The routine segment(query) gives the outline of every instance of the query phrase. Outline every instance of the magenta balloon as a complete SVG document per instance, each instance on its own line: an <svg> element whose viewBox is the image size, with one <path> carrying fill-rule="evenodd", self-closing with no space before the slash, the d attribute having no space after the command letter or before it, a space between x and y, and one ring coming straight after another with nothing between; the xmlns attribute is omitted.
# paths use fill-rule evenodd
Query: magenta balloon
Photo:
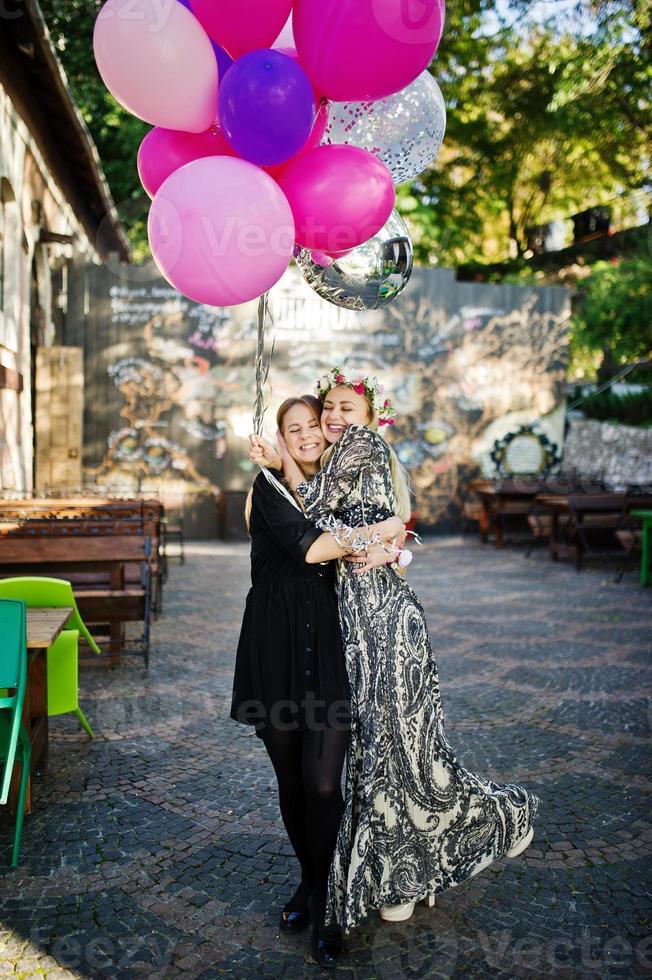
<svg viewBox="0 0 652 980"><path fill-rule="evenodd" d="M384 164L366 151L346 145L320 146L298 157L287 165L277 179L288 199L294 216L297 243L303 247L329 253L336 253L352 249L373 237L388 219L394 206L395 190L391 174Z"/></svg>
<svg viewBox="0 0 652 980"><path fill-rule="evenodd" d="M235 152L219 129L215 127L205 133L197 134L161 128L155 128L146 135L139 148L137 162L139 175L144 188L149 196L153 198L164 181L176 170L194 160L210 156L236 156Z"/></svg>
<svg viewBox="0 0 652 980"><path fill-rule="evenodd" d="M191 0L191 8L196 17L210 37L224 48L232 58L238 58L243 54L254 49L271 47L283 28L292 9L292 0Z"/></svg>
<svg viewBox="0 0 652 980"><path fill-rule="evenodd" d="M442 34L444 17L444 0L296 0L293 16L293 29L300 61L317 90L333 101L374 101L404 89L415 80L433 59Z"/></svg>
<svg viewBox="0 0 652 980"><path fill-rule="evenodd" d="M119 103L136 116L153 125L192 132L204 132L214 123L218 80L217 62L210 40L196 19L181 3L155 4L150 0L108 0L99 12L94 28L94 52L99 72L106 86Z"/></svg>
<svg viewBox="0 0 652 980"><path fill-rule="evenodd" d="M174 172L161 186L151 206L148 224L149 242L156 263L167 280L184 295L198 302L218 306L236 305L256 298L272 287L283 274L293 254L294 225L288 201L276 182L266 173L247 161L226 157L206 157L187 164Z"/></svg>

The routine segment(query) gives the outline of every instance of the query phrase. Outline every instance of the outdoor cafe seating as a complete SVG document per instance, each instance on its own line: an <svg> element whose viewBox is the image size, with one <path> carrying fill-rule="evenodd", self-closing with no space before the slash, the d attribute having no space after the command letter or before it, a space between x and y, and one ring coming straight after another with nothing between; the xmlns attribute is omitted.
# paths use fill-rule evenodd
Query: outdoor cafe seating
<svg viewBox="0 0 652 980"><path fill-rule="evenodd" d="M162 592L167 573L166 518L163 504L157 499L125 499L87 492L78 496L45 495L0 499L0 625L5 653L0 664L0 760L4 766L0 803L8 803L16 818L11 865L18 863L23 815L31 811L32 774L46 766L48 755L48 718L72 712L90 739L95 733L79 702L78 673L80 655L91 655L94 662L116 667L124 655L142 656L146 670L149 664L151 620L161 610ZM183 528L178 522L171 536L183 547Z"/></svg>
<svg viewBox="0 0 652 980"><path fill-rule="evenodd" d="M520 477L472 480L469 485L470 495L465 506L467 521L476 516L481 542L493 541L496 547L519 543L526 544L525 558L529 556L537 544L547 545L551 560L572 560L578 572L589 562L616 562L616 581L620 581L625 570L639 561L643 548L643 531L637 511L652 510L652 487L645 484L630 484L619 490L610 488L606 479L583 478L578 473L562 473L544 478L527 475ZM644 581L646 570L642 567L640 580Z"/></svg>
<svg viewBox="0 0 652 980"><path fill-rule="evenodd" d="M152 618L160 613L167 568L166 538L164 530L165 514L163 504L155 499L117 499L95 496L78 497L35 497L18 500L0 498L0 579L14 576L43 575L64 578L72 583L79 609L103 652L110 655L112 666L116 666L121 655L139 653L148 667L150 651L150 631ZM127 624L140 624L138 636L128 635ZM82 653L90 649L86 638L82 636Z"/></svg>

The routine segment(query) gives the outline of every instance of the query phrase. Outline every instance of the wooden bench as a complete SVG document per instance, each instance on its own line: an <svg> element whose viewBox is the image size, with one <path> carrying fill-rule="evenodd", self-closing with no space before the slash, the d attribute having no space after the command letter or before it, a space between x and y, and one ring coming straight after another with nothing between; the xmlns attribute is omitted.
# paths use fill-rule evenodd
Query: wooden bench
<svg viewBox="0 0 652 980"><path fill-rule="evenodd" d="M152 541L147 535L86 536L79 535L48 537L37 535L26 537L7 535L0 537L0 578L22 575L50 575L71 581L81 615L88 624L100 647L110 653L112 665L116 665L120 654L136 653L143 656L147 668L149 664L152 599L150 557ZM143 623L141 636L127 641L125 626L129 622ZM127 581L127 569L137 571L139 579Z"/></svg>
<svg viewBox="0 0 652 980"><path fill-rule="evenodd" d="M73 498L67 499L33 498L19 501L0 500L0 533L17 535L40 534L45 535L140 534L150 537L152 546L150 559L153 587L153 609L157 615L162 611L163 585L166 575L166 566L162 528L164 517L163 505L157 500L106 500ZM139 582L139 571L129 567L127 571L127 581Z"/></svg>

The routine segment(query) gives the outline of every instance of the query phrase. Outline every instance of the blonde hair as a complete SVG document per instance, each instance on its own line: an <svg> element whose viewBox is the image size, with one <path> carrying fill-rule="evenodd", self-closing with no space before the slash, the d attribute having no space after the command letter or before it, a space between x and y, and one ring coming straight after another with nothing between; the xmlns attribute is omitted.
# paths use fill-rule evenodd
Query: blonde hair
<svg viewBox="0 0 652 980"><path fill-rule="evenodd" d="M288 398L279 406L276 416L276 424L278 430L283 431L283 425L285 417L289 410L300 404L307 406L319 423L322 411L322 402L312 394L304 394L304 395ZM250 521L253 497L253 485L249 491L246 499L244 516L248 532L250 528ZM308 476L305 470L303 475Z"/></svg>
<svg viewBox="0 0 652 980"><path fill-rule="evenodd" d="M395 506L394 511L395 515L405 522L409 521L412 513L411 493L412 489L411 481L408 472L402 465L392 447L388 443L391 482ZM365 397L367 402L370 416L367 427L374 432L378 432L378 420L374 405L365 392ZM330 459L337 445L335 442L320 456L320 465L322 469Z"/></svg>

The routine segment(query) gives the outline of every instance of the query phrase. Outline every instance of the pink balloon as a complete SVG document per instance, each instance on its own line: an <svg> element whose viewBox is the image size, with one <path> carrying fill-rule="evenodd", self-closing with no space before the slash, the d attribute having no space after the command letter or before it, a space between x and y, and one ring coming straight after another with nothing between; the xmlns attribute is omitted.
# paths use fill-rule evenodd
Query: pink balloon
<svg viewBox="0 0 652 980"><path fill-rule="evenodd" d="M198 302L219 306L236 305L254 299L272 287L283 274L293 254L294 225L288 201L276 182L259 168L246 161L227 157L207 157L189 163L174 172L161 186L152 203L148 224L149 242L156 263L167 280L184 295Z"/></svg>
<svg viewBox="0 0 652 980"><path fill-rule="evenodd" d="M136 116L153 125L196 133L208 130L215 118L218 71L215 53L208 37L191 13L180 3L157 3L152 0L107 0L97 18L94 31L94 52L99 72L105 84L116 100Z"/></svg>
<svg viewBox="0 0 652 980"><path fill-rule="evenodd" d="M312 262L323 268L328 268L336 260L324 252L317 250L313 250L311 254Z"/></svg>
<svg viewBox="0 0 652 980"><path fill-rule="evenodd" d="M303 247L327 253L336 253L352 249L373 237L389 218L394 205L395 191L391 173L381 161L364 150L346 145L331 145L317 147L291 161L277 179L290 202L296 226L296 242Z"/></svg>
<svg viewBox="0 0 652 980"><path fill-rule="evenodd" d="M235 152L217 126L203 133L197 134L160 128L155 128L146 135L139 148L137 162L139 175L145 191L153 198L162 184L175 170L191 161L208 156L236 156Z"/></svg>
<svg viewBox="0 0 652 980"><path fill-rule="evenodd" d="M293 15L293 29L300 60L315 87L329 99L335 101L374 101L404 89L424 71L433 59L442 34L444 17L444 0L296 0Z"/></svg>
<svg viewBox="0 0 652 980"><path fill-rule="evenodd" d="M209 36L224 48L234 59L254 49L271 47L283 28L292 9L292 0L191 0L192 11Z"/></svg>

